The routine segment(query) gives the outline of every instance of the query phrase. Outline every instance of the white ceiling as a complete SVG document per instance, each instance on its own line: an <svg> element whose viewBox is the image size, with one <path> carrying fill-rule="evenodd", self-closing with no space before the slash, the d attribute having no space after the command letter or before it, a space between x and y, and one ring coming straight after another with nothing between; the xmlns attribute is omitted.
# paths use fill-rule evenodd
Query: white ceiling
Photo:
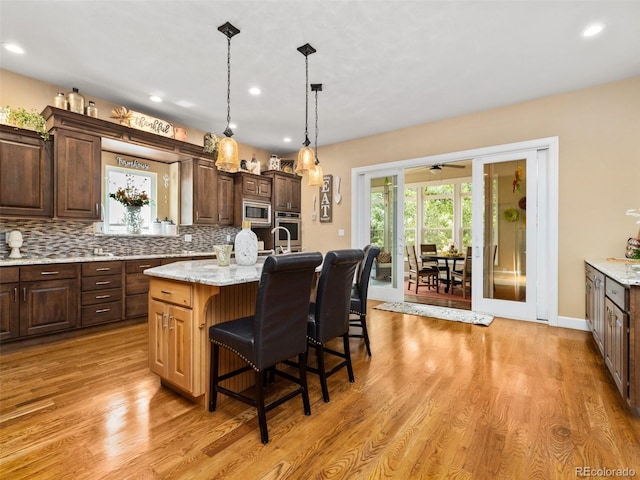
<svg viewBox="0 0 640 480"><path fill-rule="evenodd" d="M27 52L20 56L1 50L0 67L66 88L78 87L87 99L101 98L172 122L219 133L226 127L226 37L216 29L228 20L242 31L231 41L231 114L236 140L280 154L297 150L304 139L305 57L295 49L308 42L318 51L309 57L309 81L325 85L319 96L319 146L640 75L640 1L516 1L292 0L232 1L0 0L0 41L19 43ZM603 22L607 27L599 37L584 39L580 31L591 22ZM310 94L309 134L313 143L313 94ZM259 86L263 92L258 98L247 93L250 86ZM149 93L166 98L160 105L148 101ZM193 104L187 108L177 105L181 100ZM289 145L282 141L287 135L293 139Z"/></svg>

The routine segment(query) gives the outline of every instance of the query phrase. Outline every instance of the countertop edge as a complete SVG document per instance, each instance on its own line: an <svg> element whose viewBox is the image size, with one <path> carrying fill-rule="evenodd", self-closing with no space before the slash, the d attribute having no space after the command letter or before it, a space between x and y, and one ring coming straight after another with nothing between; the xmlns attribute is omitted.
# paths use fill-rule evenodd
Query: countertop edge
<svg viewBox="0 0 640 480"><path fill-rule="evenodd" d="M638 263L636 262L627 262L628 259L621 259L617 261L613 261L603 258L601 259L585 259L585 263L586 263L609 277L626 286L640 286L640 271L634 274L627 271L627 265Z"/></svg>

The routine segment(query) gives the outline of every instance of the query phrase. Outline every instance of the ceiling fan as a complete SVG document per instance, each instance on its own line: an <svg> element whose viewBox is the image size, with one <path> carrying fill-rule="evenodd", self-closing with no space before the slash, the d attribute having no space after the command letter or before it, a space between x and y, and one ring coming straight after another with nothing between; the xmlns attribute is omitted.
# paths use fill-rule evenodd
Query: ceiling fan
<svg viewBox="0 0 640 480"><path fill-rule="evenodd" d="M436 174L442 170L442 168L454 168L463 169L467 167L463 165L445 164L440 163L442 164L437 164L431 165L429 169L430 173L435 175Z"/></svg>

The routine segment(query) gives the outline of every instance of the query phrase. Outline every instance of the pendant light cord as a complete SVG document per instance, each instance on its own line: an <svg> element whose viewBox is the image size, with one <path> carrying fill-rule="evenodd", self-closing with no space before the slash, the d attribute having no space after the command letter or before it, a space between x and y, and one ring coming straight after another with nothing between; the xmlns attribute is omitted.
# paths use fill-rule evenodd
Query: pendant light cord
<svg viewBox="0 0 640 480"><path fill-rule="evenodd" d="M307 146L311 143L308 138L308 93L309 89L308 72L308 55L305 55L305 69L306 73L305 92L305 141L303 145Z"/></svg>
<svg viewBox="0 0 640 480"><path fill-rule="evenodd" d="M318 90L315 90L315 142L314 146L315 162L316 166L319 162L317 151L318 128Z"/></svg>
<svg viewBox="0 0 640 480"><path fill-rule="evenodd" d="M230 86L231 70L230 66L231 54L231 39L232 38L228 37L228 44L227 67L227 123L227 127L225 131L225 135L229 136L234 135L230 128Z"/></svg>

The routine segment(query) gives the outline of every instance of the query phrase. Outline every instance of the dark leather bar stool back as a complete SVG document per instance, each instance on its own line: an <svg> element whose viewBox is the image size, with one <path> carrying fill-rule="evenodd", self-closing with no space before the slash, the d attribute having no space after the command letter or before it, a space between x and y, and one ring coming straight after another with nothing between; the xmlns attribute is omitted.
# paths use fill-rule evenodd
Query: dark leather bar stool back
<svg viewBox="0 0 640 480"><path fill-rule="evenodd" d="M318 283L316 301L310 309L307 334L309 345L315 347L317 358L318 368L309 367L309 371L319 374L323 395L324 402L329 402L327 378L346 366L348 373L349 381L353 383L354 377L351 362L349 346L349 319L350 299L354 276L357 268L364 256L363 251L359 249L342 250L330 251L325 255L322 269ZM330 353L344 360L327 372L325 371L324 358L324 353ZM340 352L326 347L326 343L337 337L343 337L344 352Z"/></svg>
<svg viewBox="0 0 640 480"><path fill-rule="evenodd" d="M367 326L367 304L368 290L372 267L374 260L380 252L380 248L374 245L367 245L363 250L364 256L363 260L359 263L356 275L356 281L352 288L350 303L350 315L357 315L358 319L350 319L350 327L361 328L361 333L350 333L349 337L363 338L368 355L371 356L370 341Z"/></svg>
<svg viewBox="0 0 640 480"><path fill-rule="evenodd" d="M307 320L309 308L309 299L316 267L322 263L322 255L318 252L266 257L257 293L254 315L214 325L209 328L209 339L212 344L211 355L209 411L216 411L217 394L221 393L257 408L262 442L268 443L266 412L301 393L305 415L311 414L306 377L307 349ZM264 389L267 384L267 372L279 375L299 385L297 389L265 405ZM251 370L255 372L255 396L251 397L231 390L219 384L225 380ZM220 347L230 350L241 358L247 365L233 371L220 375L219 370ZM276 364L297 356L300 375L296 377L275 368Z"/></svg>

